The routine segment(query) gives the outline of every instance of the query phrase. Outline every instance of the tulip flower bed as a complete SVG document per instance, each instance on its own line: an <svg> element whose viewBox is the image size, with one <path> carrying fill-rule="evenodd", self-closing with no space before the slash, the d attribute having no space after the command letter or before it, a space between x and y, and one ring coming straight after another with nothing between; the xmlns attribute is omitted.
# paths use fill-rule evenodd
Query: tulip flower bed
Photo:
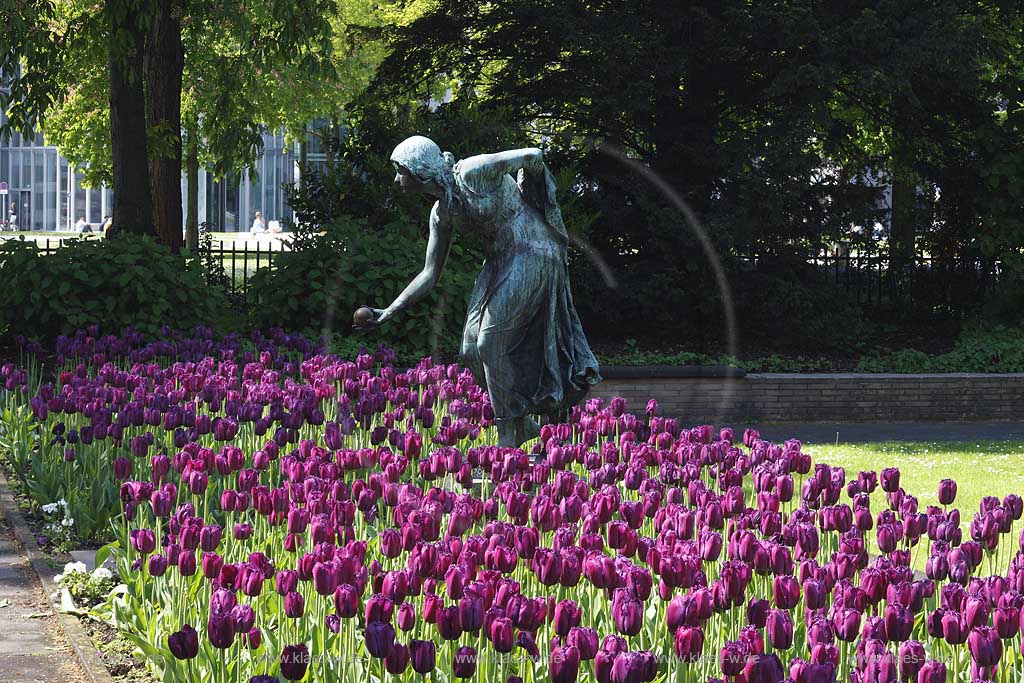
<svg viewBox="0 0 1024 683"><path fill-rule="evenodd" d="M936 505L921 509L895 468L851 473L813 460L796 440L773 445L749 429L738 440L730 429L685 428L649 403L642 414L629 413L624 400L589 400L523 450L497 448L488 397L462 368L423 361L405 372L390 366L386 351L345 361L285 335L216 341L204 333L152 345L134 337L99 337L83 333L57 343L59 370L51 383L10 365L0 369L6 388L2 427L7 459L42 505L65 497L70 516L110 525L122 585L108 601L116 626L144 653L154 673L165 681L269 683L273 681L549 681L749 683L1020 681L1022 674L1020 622L1024 598L1024 554L1017 550L1016 524L1024 510L1021 497L983 498L964 539L953 480L942 481ZM926 556L926 576L910 570L913 557Z"/></svg>

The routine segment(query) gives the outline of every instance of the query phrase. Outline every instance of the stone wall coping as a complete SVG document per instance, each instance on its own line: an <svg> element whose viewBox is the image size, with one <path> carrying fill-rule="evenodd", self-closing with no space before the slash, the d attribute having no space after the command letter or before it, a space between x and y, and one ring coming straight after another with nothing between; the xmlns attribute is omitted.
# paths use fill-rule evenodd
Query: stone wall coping
<svg viewBox="0 0 1024 683"><path fill-rule="evenodd" d="M727 366L677 366L667 365L625 366L603 365L599 369L602 376L608 379L711 379L742 378L747 374L744 369Z"/></svg>
<svg viewBox="0 0 1024 683"><path fill-rule="evenodd" d="M954 379L1024 379L1024 373L932 373L922 374L900 373L747 373L746 378L753 380L785 380L789 379L828 380L862 380L866 381L877 380L931 380Z"/></svg>

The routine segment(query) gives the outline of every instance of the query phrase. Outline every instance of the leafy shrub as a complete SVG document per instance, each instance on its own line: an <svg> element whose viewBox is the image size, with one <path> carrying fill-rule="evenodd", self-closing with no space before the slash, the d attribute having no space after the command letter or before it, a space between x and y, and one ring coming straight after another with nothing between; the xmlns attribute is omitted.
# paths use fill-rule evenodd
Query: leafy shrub
<svg viewBox="0 0 1024 683"><path fill-rule="evenodd" d="M904 349L889 353L874 353L864 356L856 366L857 372L937 373L960 372L1024 372L1024 329L999 325L981 325L968 326L960 335L953 349L947 353L932 356L914 349Z"/></svg>
<svg viewBox="0 0 1024 683"><path fill-rule="evenodd" d="M361 305L386 308L422 267L426 244L425 237L415 225L399 219L370 231L365 220L345 215L314 234L305 234L300 227L292 250L276 255L273 267L259 270L253 278L250 287L253 322L256 327L281 327L314 335L335 334L342 339L350 338L353 346L373 346L383 339L404 358L440 350L457 351L468 298L481 261L456 236L441 280L431 293L388 322L373 337L352 331L352 314Z"/></svg>
<svg viewBox="0 0 1024 683"><path fill-rule="evenodd" d="M42 254L34 241L8 240L0 244L0 288L6 293L0 308L0 323L7 332L38 339L52 339L90 324L98 325L104 331L119 331L128 325L150 336L157 336L165 324L181 328L214 324L220 317L221 291L206 286L199 267L145 236L123 235L110 240L70 239L53 254Z"/></svg>

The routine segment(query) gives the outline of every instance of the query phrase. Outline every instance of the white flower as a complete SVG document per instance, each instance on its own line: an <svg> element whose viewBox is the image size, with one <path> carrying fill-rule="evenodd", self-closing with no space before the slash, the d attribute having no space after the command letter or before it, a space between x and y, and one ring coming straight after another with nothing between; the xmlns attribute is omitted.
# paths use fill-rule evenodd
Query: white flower
<svg viewBox="0 0 1024 683"><path fill-rule="evenodd" d="M67 501L64 499L60 499L58 502L59 505L66 508L67 506Z"/></svg>
<svg viewBox="0 0 1024 683"><path fill-rule="evenodd" d="M113 575L111 571L105 567L98 567L93 571L92 576L100 580L108 580L113 578Z"/></svg>
<svg viewBox="0 0 1024 683"><path fill-rule="evenodd" d="M60 574L54 577L54 582L59 584L62 580L64 575Z"/></svg>
<svg viewBox="0 0 1024 683"><path fill-rule="evenodd" d="M68 562L64 567L63 574L66 575L75 572L82 573L86 573L87 569L86 565L82 562Z"/></svg>
<svg viewBox="0 0 1024 683"><path fill-rule="evenodd" d="M74 523L74 519L69 517L67 517L61 522L64 527L71 527Z"/></svg>
<svg viewBox="0 0 1024 683"><path fill-rule="evenodd" d="M41 506L44 513L51 514L57 511L58 503L51 503Z"/></svg>

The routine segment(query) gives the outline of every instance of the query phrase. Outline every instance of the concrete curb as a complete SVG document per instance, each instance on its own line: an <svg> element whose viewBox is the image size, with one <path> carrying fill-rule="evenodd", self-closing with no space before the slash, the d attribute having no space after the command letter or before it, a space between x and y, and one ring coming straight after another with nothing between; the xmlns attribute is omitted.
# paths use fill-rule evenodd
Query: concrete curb
<svg viewBox="0 0 1024 683"><path fill-rule="evenodd" d="M20 511L5 477L0 471L0 513L9 521L18 542L27 556L55 617L67 640L76 654L88 680L92 683L114 683L112 678L89 637L77 618L59 611L59 603L53 600L54 591L48 589L55 571L48 565L47 560L38 548L35 538Z"/></svg>

